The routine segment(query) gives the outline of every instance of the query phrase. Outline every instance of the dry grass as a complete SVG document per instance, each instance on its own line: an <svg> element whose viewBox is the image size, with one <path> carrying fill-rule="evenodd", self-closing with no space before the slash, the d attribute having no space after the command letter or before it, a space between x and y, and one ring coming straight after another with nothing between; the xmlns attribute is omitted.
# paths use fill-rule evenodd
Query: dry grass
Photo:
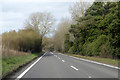
<svg viewBox="0 0 120 80"><path fill-rule="evenodd" d="M71 54L65 54L68 55L76 57L90 60L103 63L108 64L115 66L120 66L118 64L120 61L118 60L106 58L96 57L83 56L79 55Z"/></svg>
<svg viewBox="0 0 120 80"><path fill-rule="evenodd" d="M5 58L13 57L20 56L25 56L29 54L27 53L14 50L6 49L2 48L2 57Z"/></svg>

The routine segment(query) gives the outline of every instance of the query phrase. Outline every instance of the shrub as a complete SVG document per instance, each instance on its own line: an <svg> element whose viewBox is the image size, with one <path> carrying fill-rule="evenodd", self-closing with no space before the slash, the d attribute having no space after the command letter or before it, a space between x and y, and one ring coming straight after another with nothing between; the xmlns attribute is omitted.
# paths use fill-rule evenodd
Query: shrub
<svg viewBox="0 0 120 80"><path fill-rule="evenodd" d="M2 34L2 44L3 48L6 48L9 52L10 49L15 50L27 52L40 52L41 50L42 45L40 35L33 31L33 30L26 29L24 30L20 30L17 32L13 31L7 32Z"/></svg>
<svg viewBox="0 0 120 80"><path fill-rule="evenodd" d="M105 47L104 46L106 43L107 42L109 41L108 37L106 35L102 35L100 36L95 40L91 43L88 43L84 44L83 49L84 47L83 51L84 50L83 52L85 52L85 54L89 56L94 56L92 55L96 56L100 56L101 52L101 49ZM105 49L104 50L105 52Z"/></svg>

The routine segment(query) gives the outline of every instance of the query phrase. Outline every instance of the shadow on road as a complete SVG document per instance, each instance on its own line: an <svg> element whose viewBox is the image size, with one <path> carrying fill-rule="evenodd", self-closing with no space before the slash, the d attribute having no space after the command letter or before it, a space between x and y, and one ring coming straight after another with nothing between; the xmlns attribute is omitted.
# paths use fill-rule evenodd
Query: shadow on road
<svg viewBox="0 0 120 80"><path fill-rule="evenodd" d="M52 56L54 55L49 52L48 52L43 56L46 57Z"/></svg>

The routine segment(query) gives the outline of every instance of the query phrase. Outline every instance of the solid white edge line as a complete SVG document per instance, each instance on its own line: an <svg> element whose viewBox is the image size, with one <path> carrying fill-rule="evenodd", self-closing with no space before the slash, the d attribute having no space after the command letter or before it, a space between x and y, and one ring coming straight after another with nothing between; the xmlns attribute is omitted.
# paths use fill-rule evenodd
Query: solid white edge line
<svg viewBox="0 0 120 80"><path fill-rule="evenodd" d="M68 56L76 59L84 60L82 61L84 61L93 63L101 65L106 66L111 68L120 69L119 67L114 66L102 63L100 63L98 62L85 59L75 57L71 56ZM67 56L65 54L59 53L60 54Z"/></svg>
<svg viewBox="0 0 120 80"><path fill-rule="evenodd" d="M92 78L90 75L89 78Z"/></svg>
<svg viewBox="0 0 120 80"><path fill-rule="evenodd" d="M21 78L34 66L43 56L47 53L45 53L39 58L29 67L22 73L16 78Z"/></svg>
<svg viewBox="0 0 120 80"><path fill-rule="evenodd" d="M49 53L54 54L52 52Z"/></svg>
<svg viewBox="0 0 120 80"><path fill-rule="evenodd" d="M74 59L79 59L84 61L97 64L105 66L116 69L120 69L119 67L114 66L102 63L100 63L98 62L85 59L75 57L71 56L70 57L76 58Z"/></svg>
<svg viewBox="0 0 120 80"><path fill-rule="evenodd" d="M78 71L79 70L75 67L73 66L69 66L76 70Z"/></svg>

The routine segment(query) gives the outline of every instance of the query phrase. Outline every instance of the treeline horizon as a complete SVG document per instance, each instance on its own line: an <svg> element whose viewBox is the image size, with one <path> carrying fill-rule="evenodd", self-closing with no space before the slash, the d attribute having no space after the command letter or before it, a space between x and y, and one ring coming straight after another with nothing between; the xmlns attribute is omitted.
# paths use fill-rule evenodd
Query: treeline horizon
<svg viewBox="0 0 120 80"><path fill-rule="evenodd" d="M18 53L17 52L27 52L29 53L42 52L42 48L44 47L45 41L45 37L46 39L45 35L49 33L51 30L51 28L55 21L54 17L49 13L39 12L34 12L36 13L32 13L26 21L25 24L24 29L19 30L16 32L15 30L7 32L2 33L2 51L3 57L7 56L8 58L10 55L10 54L14 56L12 53L12 52L16 52L17 53L15 53L17 57L19 55L17 55Z"/></svg>
<svg viewBox="0 0 120 80"><path fill-rule="evenodd" d="M29 18L26 23L25 29L20 30L16 32L17 31L11 31L3 33L2 34L2 48L4 48L7 50L11 49L13 50L27 52L33 53L34 52L41 52L42 50L51 51L58 51L60 52L73 54L85 56L94 56L108 58L116 59L120 58L120 32L120 13L119 8L120 2L95 2L92 4L87 3L83 2L78 2L76 3L70 7L70 11L72 19L73 20L71 20L67 18L62 18L60 22L57 26L58 27L57 30L53 31L56 33L50 38L45 37L46 34L50 34L49 33L51 30L51 28L55 21L54 17L49 13L43 13L39 12L31 14Z"/></svg>
<svg viewBox="0 0 120 80"><path fill-rule="evenodd" d="M8 32L3 33L2 36L2 41L3 47L10 47L8 48L12 49L25 52L37 52L41 51L41 46L38 45L41 45L41 41L40 43L41 40L39 35L31 29L22 29L17 32L15 30Z"/></svg>
<svg viewBox="0 0 120 80"><path fill-rule="evenodd" d="M71 53L74 54L79 54L85 56L98 56L106 58L111 58L115 59L116 58L120 58L120 31L120 13L119 8L120 2L106 2L108 3L100 2L94 2L91 7L88 8L85 13L83 17L81 17L77 20L77 24L72 24L70 29L69 30L69 34L66 34L65 47L65 52ZM75 39L73 42L69 40L70 36L68 35L73 34Z"/></svg>
<svg viewBox="0 0 120 80"><path fill-rule="evenodd" d="M61 46L64 46L64 48L56 45L58 49L57 50L55 46L54 49L56 50L64 53L77 54L75 55L90 56L95 56L99 57L116 59L120 59L120 31L120 10L120 2L94 2L91 6L87 8L86 6L88 6L88 3L80 2L82 3L75 3L72 7L71 14L74 22L70 24L69 28L65 31L67 31L69 32L65 32L63 36L64 36L65 39L60 39L60 40L57 39L60 45L61 40L63 40L64 44L62 45L61 43ZM58 32L62 31L62 30L58 28L58 30L55 35L59 35ZM80 11L77 15L77 12L76 11ZM82 9L86 9L85 11ZM63 25L65 25L64 23ZM76 17L77 16L79 17Z"/></svg>

